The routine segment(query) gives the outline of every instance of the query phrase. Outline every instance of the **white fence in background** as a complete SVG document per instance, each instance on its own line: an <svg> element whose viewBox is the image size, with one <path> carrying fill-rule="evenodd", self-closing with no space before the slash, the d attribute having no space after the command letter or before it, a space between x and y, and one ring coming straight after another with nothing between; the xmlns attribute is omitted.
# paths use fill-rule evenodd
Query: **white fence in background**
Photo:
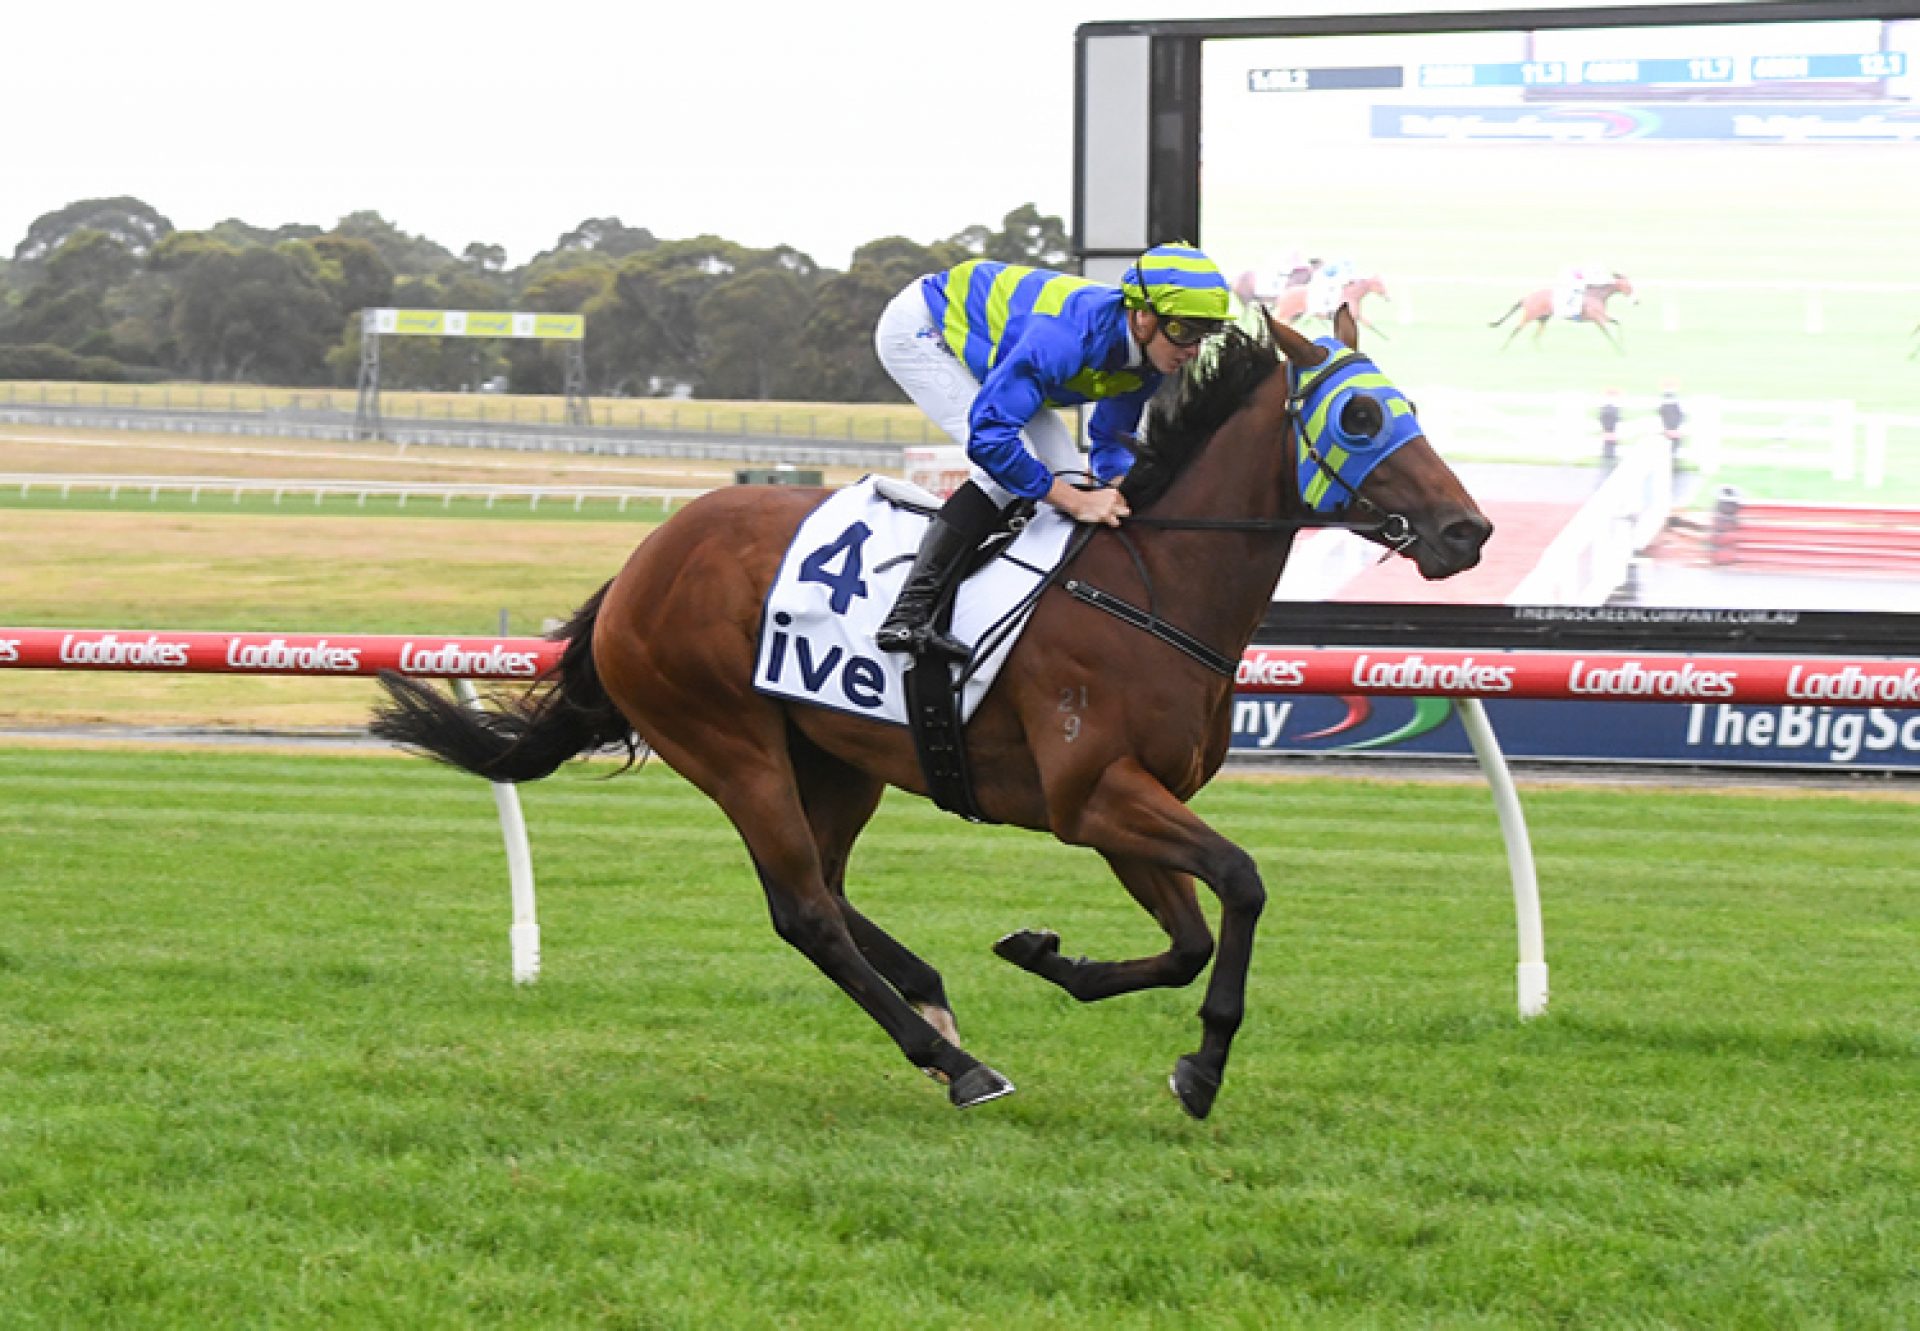
<svg viewBox="0 0 1920 1331"><path fill-rule="evenodd" d="M1542 554L1531 573L1508 596L1510 605L1602 606L1629 578L1632 563L1663 531L1673 508L1673 455L1664 438L1647 436L1622 448L1617 466Z"/></svg>
<svg viewBox="0 0 1920 1331"><path fill-rule="evenodd" d="M63 501L75 490L104 493L112 503L124 492L157 502L162 494L184 494L192 504L224 497L237 504L243 496L270 496L277 506L291 498L319 505L328 499L353 499L364 508L369 498L396 499L400 508L412 501L437 501L445 509L454 499L481 500L489 510L502 502L523 503L536 512L542 504L568 504L578 512L588 500L613 501L621 513L634 501L659 501L666 509L707 492L701 488L582 486L520 486L497 484L435 484L431 483L191 476L142 476L23 473L0 473L0 489L24 498L56 492Z"/></svg>
<svg viewBox="0 0 1920 1331"><path fill-rule="evenodd" d="M1850 399L1737 399L1708 395L1678 397L1682 413L1677 461L1711 477L1727 467L1764 467L1814 472L1876 490L1884 484L1889 447L1920 444L1920 417L1860 412ZM1572 464L1596 462L1604 455L1599 414L1608 399L1601 394L1484 392L1438 389L1421 392L1417 408L1430 437L1450 460ZM1621 414L1619 430L1622 443L1662 431L1659 397L1621 396L1613 399Z"/></svg>

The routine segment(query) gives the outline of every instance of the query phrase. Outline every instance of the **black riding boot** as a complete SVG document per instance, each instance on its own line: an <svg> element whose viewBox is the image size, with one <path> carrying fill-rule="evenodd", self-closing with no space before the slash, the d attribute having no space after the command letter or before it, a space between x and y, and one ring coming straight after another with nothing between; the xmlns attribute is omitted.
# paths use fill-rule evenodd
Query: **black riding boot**
<svg viewBox="0 0 1920 1331"><path fill-rule="evenodd" d="M887 652L910 652L915 658L931 652L945 658L964 661L971 652L967 645L931 624L942 601L957 581L959 570L970 552L998 526L1001 513L990 497L974 483L968 481L955 491L929 525L899 597L875 635L876 645Z"/></svg>

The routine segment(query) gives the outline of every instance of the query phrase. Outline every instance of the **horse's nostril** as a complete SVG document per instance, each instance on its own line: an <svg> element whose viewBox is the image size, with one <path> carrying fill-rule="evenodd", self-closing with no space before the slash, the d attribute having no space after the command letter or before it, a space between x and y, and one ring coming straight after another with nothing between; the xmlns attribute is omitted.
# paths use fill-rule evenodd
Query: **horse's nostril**
<svg viewBox="0 0 1920 1331"><path fill-rule="evenodd" d="M1447 544L1457 549L1477 551L1491 534L1492 524L1483 517L1475 516L1459 518L1449 523L1443 528L1442 537Z"/></svg>

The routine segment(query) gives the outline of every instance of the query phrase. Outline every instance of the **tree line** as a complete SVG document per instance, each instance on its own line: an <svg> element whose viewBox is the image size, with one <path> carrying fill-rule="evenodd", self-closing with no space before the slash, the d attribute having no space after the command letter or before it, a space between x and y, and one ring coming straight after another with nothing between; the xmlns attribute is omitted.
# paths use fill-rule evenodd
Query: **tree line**
<svg viewBox="0 0 1920 1331"><path fill-rule="evenodd" d="M900 398L872 352L872 328L884 306L912 278L974 257L1058 267L1070 256L1065 224L1027 204L1010 211L997 226L975 225L930 244L889 236L859 247L845 272L821 266L791 246L756 249L712 235L669 241L614 217L587 219L526 264L508 269L501 247L475 242L458 255L369 211L351 213L329 228L298 224L266 229L233 219L203 231L181 231L139 198L81 200L36 219L8 261L0 258L0 379L177 380L305 386L352 386L361 357L359 310L370 307L536 311L585 315L588 391L597 396L641 396L687 391L706 398L874 401ZM458 389L504 377L514 392L558 393L564 382L559 348L509 340L395 338L381 346L381 384L398 389Z"/></svg>

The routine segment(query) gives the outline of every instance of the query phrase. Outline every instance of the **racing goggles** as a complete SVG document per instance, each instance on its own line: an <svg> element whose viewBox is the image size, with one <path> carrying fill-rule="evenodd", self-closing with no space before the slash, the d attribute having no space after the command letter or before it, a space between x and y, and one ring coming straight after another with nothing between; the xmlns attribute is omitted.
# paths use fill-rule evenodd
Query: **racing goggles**
<svg viewBox="0 0 1920 1331"><path fill-rule="evenodd" d="M1169 343L1182 348L1194 346L1221 331L1223 321L1160 315L1156 313L1159 329Z"/></svg>
<svg viewBox="0 0 1920 1331"><path fill-rule="evenodd" d="M1162 313L1154 304L1145 283L1136 273L1135 280L1144 308L1155 315L1159 331L1171 345L1182 348L1192 347L1221 331L1225 322L1221 320L1169 315Z"/></svg>

